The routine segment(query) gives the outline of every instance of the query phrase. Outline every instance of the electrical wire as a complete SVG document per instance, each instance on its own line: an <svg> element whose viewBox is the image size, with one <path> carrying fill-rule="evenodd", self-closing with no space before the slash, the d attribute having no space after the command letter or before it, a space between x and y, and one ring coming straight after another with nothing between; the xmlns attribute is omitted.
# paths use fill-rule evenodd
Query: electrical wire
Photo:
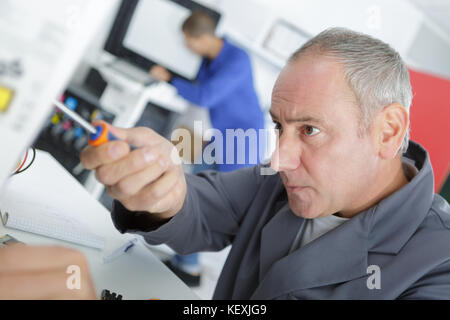
<svg viewBox="0 0 450 320"><path fill-rule="evenodd" d="M25 160L20 169L13 174L16 175L17 175L22 173L26 171L31 167L35 160L36 156L36 152L35 148L32 148L33 154L32 159L28 165L24 168L22 170L23 165L25 164L26 160ZM28 156L28 151L27 154Z"/></svg>
<svg viewBox="0 0 450 320"><path fill-rule="evenodd" d="M19 166L15 172L16 173L20 171L22 169L26 162L28 157L29 152L28 149L25 155L24 159Z"/></svg>

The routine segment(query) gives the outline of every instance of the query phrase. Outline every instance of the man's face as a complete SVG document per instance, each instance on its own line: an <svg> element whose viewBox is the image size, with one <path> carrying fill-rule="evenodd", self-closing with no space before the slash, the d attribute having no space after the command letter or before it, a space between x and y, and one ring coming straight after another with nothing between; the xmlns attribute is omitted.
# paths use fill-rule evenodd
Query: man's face
<svg viewBox="0 0 450 320"><path fill-rule="evenodd" d="M340 212L343 214L356 211L364 202L365 193L376 176L377 155L369 133L361 135L360 112L354 94L344 79L343 66L330 58L315 58L311 56L304 56L284 68L273 90L271 114L280 132L279 146L272 159L272 167L279 171L287 192L291 209L296 215L309 219L323 217Z"/></svg>
<svg viewBox="0 0 450 320"><path fill-rule="evenodd" d="M207 47L207 42L206 42L204 37L203 36L197 37L193 37L188 34L184 32L185 43L186 47L192 51L193 52L201 56L205 54Z"/></svg>

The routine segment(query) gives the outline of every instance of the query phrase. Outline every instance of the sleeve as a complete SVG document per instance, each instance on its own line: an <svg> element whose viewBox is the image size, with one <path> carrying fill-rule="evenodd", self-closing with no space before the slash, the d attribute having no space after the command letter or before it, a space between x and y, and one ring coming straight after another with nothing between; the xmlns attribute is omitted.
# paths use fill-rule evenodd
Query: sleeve
<svg viewBox="0 0 450 320"><path fill-rule="evenodd" d="M154 220L150 213L136 212L129 212L121 203L116 202L112 214L112 218L116 228L121 232L141 234L149 244L156 245L164 243L168 245L176 252L183 255L201 251L218 251L231 244L240 227L241 222L252 202L262 183L263 176L260 175L260 166L224 173L212 171L206 171L196 176L187 174L187 195L183 207L179 213L169 220L161 221Z"/></svg>
<svg viewBox="0 0 450 320"><path fill-rule="evenodd" d="M218 72L208 79L195 83L190 82L179 78L172 79L171 83L177 90L179 95L191 102L205 108L210 109L217 105L217 102L221 101L225 98L239 86L240 86L247 75L248 69L250 68L249 63L246 63L242 57L232 62L223 66Z"/></svg>
<svg viewBox="0 0 450 320"><path fill-rule="evenodd" d="M420 279L410 288L403 293L399 298L401 300L450 300L450 261L447 261L436 268L426 275Z"/></svg>

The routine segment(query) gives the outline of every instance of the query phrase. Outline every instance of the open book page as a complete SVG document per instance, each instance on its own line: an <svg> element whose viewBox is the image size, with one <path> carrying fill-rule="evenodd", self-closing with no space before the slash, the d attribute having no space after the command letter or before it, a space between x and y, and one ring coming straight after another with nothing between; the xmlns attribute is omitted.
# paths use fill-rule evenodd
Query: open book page
<svg viewBox="0 0 450 320"><path fill-rule="evenodd" d="M98 249L103 249L105 244L104 238L91 231L87 226L77 219L75 215L68 210L57 208L53 208L47 205L38 203L21 200L16 198L0 204L0 209L2 217L2 222L6 227L37 234L73 243Z"/></svg>

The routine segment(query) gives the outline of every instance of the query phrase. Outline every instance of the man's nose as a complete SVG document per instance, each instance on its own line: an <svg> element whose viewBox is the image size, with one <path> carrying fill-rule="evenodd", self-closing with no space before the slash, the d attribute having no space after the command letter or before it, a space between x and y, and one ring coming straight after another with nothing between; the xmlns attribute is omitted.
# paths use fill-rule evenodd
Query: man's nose
<svg viewBox="0 0 450 320"><path fill-rule="evenodd" d="M301 147L299 142L294 139L287 137L281 137L278 141L278 145L273 155L272 159L271 168L278 172L295 170L299 167L300 163Z"/></svg>

